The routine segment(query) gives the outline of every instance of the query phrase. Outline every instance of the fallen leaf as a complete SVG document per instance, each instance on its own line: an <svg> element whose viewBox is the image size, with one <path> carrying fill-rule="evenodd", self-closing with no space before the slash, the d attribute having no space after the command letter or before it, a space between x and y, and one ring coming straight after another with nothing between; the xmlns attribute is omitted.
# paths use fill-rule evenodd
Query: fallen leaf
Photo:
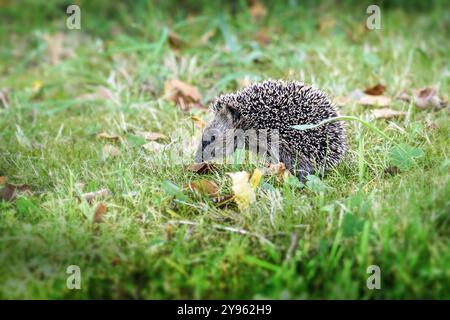
<svg viewBox="0 0 450 320"><path fill-rule="evenodd" d="M1 88L0 91L0 107L2 107L6 109L9 107L9 89L7 88Z"/></svg>
<svg viewBox="0 0 450 320"><path fill-rule="evenodd" d="M148 151L154 152L156 153L160 152L164 149L165 145L163 144L161 144L155 141L152 141L143 145L141 146Z"/></svg>
<svg viewBox="0 0 450 320"><path fill-rule="evenodd" d="M103 217L108 211L108 209L106 205L102 202L101 202L99 203L98 203L95 209L94 216L94 223L98 223L102 222L103 218Z"/></svg>
<svg viewBox="0 0 450 320"><path fill-rule="evenodd" d="M176 103L181 107L182 111L188 111L193 104L199 106L200 102L201 96L198 90L195 86L188 84L176 79L173 80L169 80L165 82L164 86L165 96L170 100Z"/></svg>
<svg viewBox="0 0 450 320"><path fill-rule="evenodd" d="M150 141L165 140L169 138L165 135L161 133L157 132L136 131L135 131L135 134L142 137L146 140Z"/></svg>
<svg viewBox="0 0 450 320"><path fill-rule="evenodd" d="M337 106L341 107L346 105L352 102L353 100L347 97L343 96L337 96L333 98L333 103Z"/></svg>
<svg viewBox="0 0 450 320"><path fill-rule="evenodd" d="M364 94L365 93L369 95L379 96L383 94L386 88L385 86L379 83L372 87L370 87L364 90Z"/></svg>
<svg viewBox="0 0 450 320"><path fill-rule="evenodd" d="M2 185L6 184L7 180L8 179L4 176L0 176L0 185Z"/></svg>
<svg viewBox="0 0 450 320"><path fill-rule="evenodd" d="M103 159L113 158L120 154L120 150L115 146L111 145L105 145L102 150L102 153Z"/></svg>
<svg viewBox="0 0 450 320"><path fill-rule="evenodd" d="M168 36L168 41L171 48L175 50L178 50L185 46L186 46L186 44L181 38L179 35L172 31L169 31Z"/></svg>
<svg viewBox="0 0 450 320"><path fill-rule="evenodd" d="M383 108L379 109L376 109L372 111L373 114L376 119L390 119L396 117L402 117L406 115L406 112L398 111L387 108Z"/></svg>
<svg viewBox="0 0 450 320"><path fill-rule="evenodd" d="M429 108L433 108L437 109L446 107L448 103L448 99L446 98L441 99L438 95L438 90L434 88L427 87L427 88L418 89L413 91L414 102L418 108L423 109Z"/></svg>
<svg viewBox="0 0 450 320"><path fill-rule="evenodd" d="M262 171L256 168L253 173L250 179L250 183L253 188L255 189L259 184L263 175Z"/></svg>
<svg viewBox="0 0 450 320"><path fill-rule="evenodd" d="M259 1L255 0L248 1L249 3L249 13L255 21L256 20L260 20L266 16L267 12L267 10L265 6Z"/></svg>
<svg viewBox="0 0 450 320"><path fill-rule="evenodd" d="M13 184L6 182L6 178L5 177L4 186L0 192L0 199L6 201L14 201L17 197L18 195L23 194L30 194L31 192L31 188L29 185L23 184Z"/></svg>
<svg viewBox="0 0 450 320"><path fill-rule="evenodd" d="M273 164L266 164L264 168L262 170L264 176L275 176L278 181L283 182L287 180L291 174L289 170L286 167L284 163L280 162L281 163Z"/></svg>
<svg viewBox="0 0 450 320"><path fill-rule="evenodd" d="M120 136L110 134L105 132L101 132L96 135L96 138L100 140L110 140L119 141L121 139Z"/></svg>
<svg viewBox="0 0 450 320"><path fill-rule="evenodd" d="M206 162L200 162L202 163L197 163L189 165L186 169L194 173L201 174L206 174L212 172L215 168L213 164Z"/></svg>
<svg viewBox="0 0 450 320"><path fill-rule="evenodd" d="M199 129L204 129L206 125L206 122L201 118L197 116L191 116L191 119L194 123Z"/></svg>
<svg viewBox="0 0 450 320"><path fill-rule="evenodd" d="M238 206L241 211L245 211L249 208L250 204L256 201L256 197L254 189L249 182L249 173L244 171L233 173L227 173L230 177L232 181L232 188L234 195L234 199Z"/></svg>
<svg viewBox="0 0 450 320"><path fill-rule="evenodd" d="M185 188L190 190L199 192L201 194L206 194L210 196L217 196L219 191L219 187L215 182L205 179L201 179L203 180L194 181L189 183Z"/></svg>
<svg viewBox="0 0 450 320"><path fill-rule="evenodd" d="M411 101L411 97L408 93L404 92L402 92L400 93L396 96L397 101L398 100L405 101L405 102L409 102Z"/></svg>
<svg viewBox="0 0 450 320"><path fill-rule="evenodd" d="M365 105L375 106L382 107L386 107L390 105L391 103L391 98L384 96L381 95L377 96L365 94L363 94L360 98L356 100L358 104Z"/></svg>
<svg viewBox="0 0 450 320"><path fill-rule="evenodd" d="M102 198L108 195L109 193L108 189L104 188L97 191L86 193L83 194L83 198L91 205L92 205L94 200L100 198Z"/></svg>

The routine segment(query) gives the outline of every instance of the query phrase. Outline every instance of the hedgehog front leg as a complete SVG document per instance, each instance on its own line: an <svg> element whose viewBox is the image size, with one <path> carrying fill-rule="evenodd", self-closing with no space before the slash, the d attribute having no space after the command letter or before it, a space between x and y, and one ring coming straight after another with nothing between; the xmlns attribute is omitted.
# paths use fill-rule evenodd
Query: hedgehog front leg
<svg viewBox="0 0 450 320"><path fill-rule="evenodd" d="M314 168L304 156L299 154L294 154L288 149L283 146L280 150L280 161L284 163L287 169L288 169L298 178L301 183L305 182L307 176L314 173Z"/></svg>

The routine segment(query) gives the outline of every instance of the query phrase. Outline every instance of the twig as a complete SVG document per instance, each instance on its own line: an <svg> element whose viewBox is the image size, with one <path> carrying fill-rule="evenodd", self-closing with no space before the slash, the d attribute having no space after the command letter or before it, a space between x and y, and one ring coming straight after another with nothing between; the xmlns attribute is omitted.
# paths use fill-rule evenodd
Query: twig
<svg viewBox="0 0 450 320"><path fill-rule="evenodd" d="M291 242L285 257L285 263L290 263L292 259L292 257L298 246L298 239L299 237L297 232L295 232L291 234Z"/></svg>
<svg viewBox="0 0 450 320"><path fill-rule="evenodd" d="M265 243L273 247L275 247L275 245L270 241L266 238L258 234L250 232L244 229L235 228L231 227L214 224L215 225L207 225L215 229L228 231L244 235L255 237L259 239L260 241ZM171 220L167 223L174 224L178 224L191 225L198 226L201 224L196 222L184 220Z"/></svg>

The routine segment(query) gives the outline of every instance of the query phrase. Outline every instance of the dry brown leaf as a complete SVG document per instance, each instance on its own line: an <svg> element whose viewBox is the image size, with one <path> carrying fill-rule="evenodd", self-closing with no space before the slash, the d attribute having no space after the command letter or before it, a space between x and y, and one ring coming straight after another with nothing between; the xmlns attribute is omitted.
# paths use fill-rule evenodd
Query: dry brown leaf
<svg viewBox="0 0 450 320"><path fill-rule="evenodd" d="M194 173L200 174L204 174L211 173L215 168L213 164L206 162L200 162L202 163L197 163L189 165L186 169Z"/></svg>
<svg viewBox="0 0 450 320"><path fill-rule="evenodd" d="M150 141L165 140L169 138L165 135L161 133L157 132L136 131L135 131L135 134L142 137L146 140Z"/></svg>
<svg viewBox="0 0 450 320"><path fill-rule="evenodd" d="M421 109L432 108L438 109L446 107L448 103L448 99L446 98L441 99L438 94L438 90L434 88L427 87L421 89L413 90L413 95L416 106Z"/></svg>
<svg viewBox="0 0 450 320"><path fill-rule="evenodd" d="M104 188L97 191L86 193L83 194L83 198L91 205L92 205L94 200L100 198L107 196L109 193L108 189Z"/></svg>
<svg viewBox="0 0 450 320"><path fill-rule="evenodd" d="M406 92L401 92L395 97L398 101L399 100L407 102L410 102L411 100L411 96Z"/></svg>
<svg viewBox="0 0 450 320"><path fill-rule="evenodd" d="M191 116L191 119L194 123L199 129L204 129L206 125L206 122L201 118L197 116Z"/></svg>
<svg viewBox="0 0 450 320"><path fill-rule="evenodd" d="M96 135L96 138L100 140L108 140L119 141L121 139L120 136L110 134L105 132L101 132Z"/></svg>
<svg viewBox="0 0 450 320"><path fill-rule="evenodd" d="M0 176L0 185L2 185L6 184L7 180L8 179L4 176Z"/></svg>
<svg viewBox="0 0 450 320"><path fill-rule="evenodd" d="M263 175L266 176L275 176L278 181L282 182L286 181L291 174L291 173L286 167L284 163L280 162L281 163L273 164L266 164L264 168L262 168Z"/></svg>
<svg viewBox="0 0 450 320"><path fill-rule="evenodd" d="M190 190L199 192L201 194L205 194L211 196L217 196L219 191L219 187L215 182L205 179L201 179L203 180L194 181L189 183L185 188Z"/></svg>
<svg viewBox="0 0 450 320"><path fill-rule="evenodd" d="M102 222L103 218L103 217L108 211L108 209L106 205L102 202L98 203L95 209L94 216L94 221L95 223L99 223Z"/></svg>
<svg viewBox="0 0 450 320"><path fill-rule="evenodd" d="M266 16L267 14L267 10L265 6L259 1L255 0L251 1L249 1L249 13L255 21L256 20L260 20Z"/></svg>
<svg viewBox="0 0 450 320"><path fill-rule="evenodd" d="M379 109L376 109L372 111L373 114L376 119L390 119L396 117L402 117L406 115L406 112L398 111L387 108L383 108Z"/></svg>
<svg viewBox="0 0 450 320"><path fill-rule="evenodd" d="M175 50L178 50L185 46L186 44L181 38L179 35L172 31L169 31L168 36L168 41L171 48Z"/></svg>
<svg viewBox="0 0 450 320"><path fill-rule="evenodd" d="M384 96L378 96L363 94L356 102L362 105L367 105L381 107L386 107L390 105L391 103L391 98Z"/></svg>
<svg viewBox="0 0 450 320"><path fill-rule="evenodd" d="M31 188L29 185L23 184L13 184L6 182L6 178L5 177L4 186L0 192L0 200L9 201L14 201L17 197L18 195L23 194L31 194Z"/></svg>
<svg viewBox="0 0 450 320"><path fill-rule="evenodd" d="M192 105L199 105L200 103L201 96L198 90L195 86L185 83L177 79L169 80L165 82L164 86L165 96L170 100L176 103L180 106L183 111L188 111Z"/></svg>
<svg viewBox="0 0 450 320"><path fill-rule="evenodd" d="M347 97L343 96L337 96L333 98L333 103L337 106L341 107L346 105L352 102L353 102L353 100Z"/></svg>
<svg viewBox="0 0 450 320"><path fill-rule="evenodd" d="M379 96L383 94L386 88L385 86L380 83L379 83L372 87L370 87L364 90L364 94L365 93L369 95Z"/></svg>

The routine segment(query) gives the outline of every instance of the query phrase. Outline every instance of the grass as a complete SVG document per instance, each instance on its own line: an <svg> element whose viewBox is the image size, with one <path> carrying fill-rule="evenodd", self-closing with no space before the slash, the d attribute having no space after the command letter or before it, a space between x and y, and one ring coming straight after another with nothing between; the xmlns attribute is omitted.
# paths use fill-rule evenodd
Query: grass
<svg viewBox="0 0 450 320"><path fill-rule="evenodd" d="M82 30L66 30L63 5L26 1L28 8L10 3L1 14L6 23L0 31L0 87L10 87L9 108L0 108L0 174L12 182L30 184L34 194L21 196L14 202L0 201L0 298L65 299L108 298L190 298L357 299L450 298L449 149L448 110L419 110L414 104L393 100L391 108L407 112L406 118L390 120L370 120L370 108L350 103L341 108L341 114L363 118L381 130L389 140L356 122L347 122L350 149L344 162L322 179L312 178L304 189L266 177L249 212L239 212L234 205L221 210L206 196L177 191L173 196L164 186L169 182L179 187L200 177L184 169L184 165L159 153L147 151L130 134L135 130L162 132L171 138L170 148L182 147L200 131L192 125L191 114L210 120L208 110L193 109L186 114L164 97L163 86L166 79L180 79L198 87L205 103L218 94L237 89L241 79L283 78L300 80L317 86L333 96L345 96L379 82L386 84L388 97L403 90L438 85L441 94L449 93L448 51L449 9L438 1L425 10L405 10L397 6L382 9L382 30L359 32L366 20L365 6L345 5L338 7L328 3L319 7L268 5L269 13L262 21L252 23L244 4L239 2L234 17L230 8L186 4L188 9L139 1L133 6L82 2ZM44 35L62 31L73 54L52 65ZM109 208L102 223L93 223L94 207L79 199L82 192L110 189L110 195L101 200ZM225 172L254 169L252 164L225 166L207 177L220 185L222 195L230 191L230 181ZM66 289L66 267L77 264L81 270L81 290ZM381 272L381 290L369 290L366 285L368 265L379 265ZM82 102L77 98L104 86L117 98ZM168 43L169 30L176 31L187 45L174 51ZM104 131L124 137L125 143L98 141L94 135ZM413 162L404 154L392 159L399 145L422 152ZM114 144L119 150L118 156L105 159L101 153L106 144ZM254 40L255 33L267 27L270 44L262 45ZM385 168L399 164L398 158L407 162L397 175L385 174ZM335 20L335 26L318 32L317 22ZM215 33L207 43L199 41L208 30ZM192 162L193 156L182 161Z"/></svg>

